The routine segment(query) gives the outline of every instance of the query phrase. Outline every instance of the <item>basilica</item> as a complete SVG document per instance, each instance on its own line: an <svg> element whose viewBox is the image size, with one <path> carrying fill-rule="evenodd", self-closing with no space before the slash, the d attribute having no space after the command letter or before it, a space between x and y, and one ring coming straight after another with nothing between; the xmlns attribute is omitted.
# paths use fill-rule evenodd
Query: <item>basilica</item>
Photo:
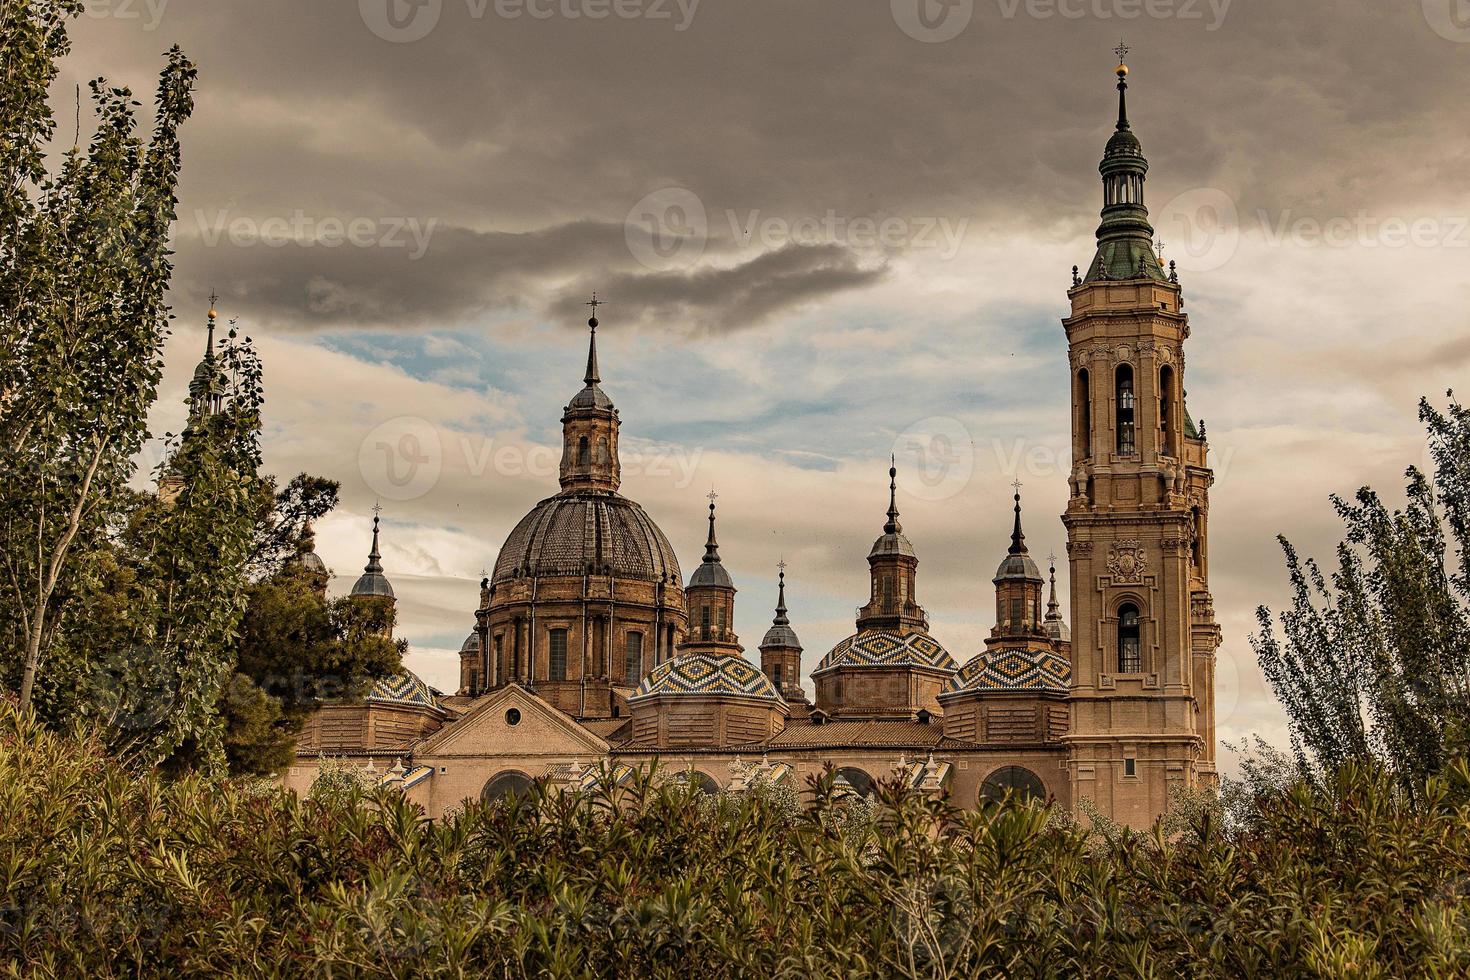
<svg viewBox="0 0 1470 980"><path fill-rule="evenodd" d="M509 533L480 594L460 656L459 690L437 692L409 671L377 683L363 702L326 704L309 719L285 783L305 791L326 758L343 759L409 796L432 818L471 799L523 793L538 779L562 788L584 788L652 764L709 792L740 791L756 780L789 781L797 790L830 766L842 790L867 795L878 780L895 780L970 808L1011 793L1049 798L1066 808L1087 800L1114 821L1145 828L1167 809L1173 788L1211 788L1215 782L1214 667L1220 635L1208 586L1208 443L1185 409L1183 344L1190 334L1178 277L1160 264L1143 198L1148 163L1126 115L1127 66L1118 65L1119 118L1102 158L1103 206L1095 256L1085 274L1074 268L1067 317L1073 458L1066 511L1070 625L1057 596L1054 566L1045 575L1027 549L1019 491L1009 543L997 547L994 626L982 650L951 653L932 637L920 587L920 550L903 529L894 468L874 490L875 539L867 555L871 584L847 637L824 639L820 658L806 654L781 576L770 626L751 658L733 628L737 586L720 558L716 505L711 499L703 556L687 578L668 538L641 505L620 494L619 413L602 384L593 315L583 382L563 408L559 490L542 500ZM394 601L375 517L368 562L351 595Z"/></svg>

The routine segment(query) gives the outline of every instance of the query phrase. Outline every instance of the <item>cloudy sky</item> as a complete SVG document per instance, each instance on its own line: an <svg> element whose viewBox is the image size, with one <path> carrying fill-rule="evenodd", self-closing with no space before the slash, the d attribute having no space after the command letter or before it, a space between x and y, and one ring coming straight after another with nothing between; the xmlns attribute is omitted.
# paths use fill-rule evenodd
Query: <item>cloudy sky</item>
<svg viewBox="0 0 1470 980"><path fill-rule="evenodd" d="M741 588L736 623L752 653L772 613L776 561L790 563L790 606L811 665L848 631L866 588L865 552L884 519L888 454L900 455L902 519L921 557L919 590L937 636L962 660L976 652L992 621L991 575L1006 546L1010 480L1023 480L1032 553L1062 552L1068 415L1063 317L1071 266L1088 264L1101 194L1095 167L1113 122L1112 52L1121 35L1133 46L1130 114L1152 165L1147 195L1166 257L1178 261L1192 323L1187 382L1191 412L1207 423L1218 479L1212 501L1212 585L1225 633L1218 699L1221 738L1284 738L1284 724L1248 648L1255 606L1286 596L1277 532L1320 556L1341 536L1326 497L1371 482L1397 500L1403 466L1425 458L1414 402L1452 386L1470 360L1470 157L1464 94L1470 87L1470 10L1462 0L1356 4L1248 0L415 0L111 0L91 3L55 95L69 116L74 83L102 74L148 97L165 48L178 41L201 68L197 113L187 125L172 304L178 317L156 431L177 427L211 289L267 358L268 468L284 476L306 469L342 481L343 506L319 528L319 549L346 588L365 560L371 504L384 502L384 550L414 668L445 690L456 685L455 650L472 625L478 578L519 516L554 489L559 410L581 383L589 292L605 297L600 344L604 386L623 413L626 493L645 504L691 568L702 551L705 493L718 488L724 560Z"/></svg>

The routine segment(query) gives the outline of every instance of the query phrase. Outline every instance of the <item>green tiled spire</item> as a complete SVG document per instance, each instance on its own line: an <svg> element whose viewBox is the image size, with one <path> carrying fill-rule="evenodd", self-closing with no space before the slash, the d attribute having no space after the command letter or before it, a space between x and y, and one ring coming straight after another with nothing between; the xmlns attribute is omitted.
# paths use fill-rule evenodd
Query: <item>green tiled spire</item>
<svg viewBox="0 0 1470 980"><path fill-rule="evenodd" d="M1153 247L1153 231L1144 202L1143 189L1148 167L1138 139L1133 133L1127 116L1126 99L1128 67L1121 60L1128 50L1120 44L1118 69L1119 114L1115 132L1110 139L1099 167L1105 190L1102 221L1096 233L1099 248L1084 281L1091 282L1106 279L1120 280L1146 278L1168 281Z"/></svg>

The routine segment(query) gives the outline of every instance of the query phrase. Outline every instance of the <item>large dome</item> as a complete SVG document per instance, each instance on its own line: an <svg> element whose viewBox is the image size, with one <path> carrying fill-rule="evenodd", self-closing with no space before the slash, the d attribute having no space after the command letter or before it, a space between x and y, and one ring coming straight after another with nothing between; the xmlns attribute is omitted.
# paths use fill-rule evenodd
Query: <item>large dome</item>
<svg viewBox="0 0 1470 980"><path fill-rule="evenodd" d="M620 578L652 582L667 581L678 586L683 580L675 552L664 533L638 504L616 493L580 490L561 493L541 501L511 530L494 567L493 583L497 584L521 577L579 576L591 571Z"/></svg>

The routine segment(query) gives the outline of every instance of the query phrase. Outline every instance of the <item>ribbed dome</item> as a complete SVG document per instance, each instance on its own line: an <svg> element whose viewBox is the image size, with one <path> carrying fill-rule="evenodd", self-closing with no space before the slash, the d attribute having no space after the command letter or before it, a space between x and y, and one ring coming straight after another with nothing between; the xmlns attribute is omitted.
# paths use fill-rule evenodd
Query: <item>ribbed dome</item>
<svg viewBox="0 0 1470 980"><path fill-rule="evenodd" d="M788 624L777 624L769 628L760 644L760 649L773 648L792 648L800 650L802 646L793 628Z"/></svg>
<svg viewBox="0 0 1470 980"><path fill-rule="evenodd" d="M463 643L460 650L461 653L478 653L480 650L479 637L477 632L471 632L466 638Z"/></svg>
<svg viewBox="0 0 1470 980"><path fill-rule="evenodd" d="M1128 155L1142 157L1141 143L1131 130L1118 130L1112 135L1105 149L1105 158Z"/></svg>
<svg viewBox="0 0 1470 980"><path fill-rule="evenodd" d="M718 562L703 563L695 570L690 579L689 588L704 587L711 587L734 588L733 580L722 564Z"/></svg>
<svg viewBox="0 0 1470 980"><path fill-rule="evenodd" d="M619 578L678 584L683 581L677 558L666 536L637 503L612 492L573 490L542 500L510 533L496 561L492 581L497 584L524 576L579 576L591 570L600 574L610 572Z"/></svg>
<svg viewBox="0 0 1470 980"><path fill-rule="evenodd" d="M678 695L699 696L722 695L782 704L783 700L764 673L742 657L728 654L722 655L696 653L682 655L655 668L644 680L632 700L662 695Z"/></svg>
<svg viewBox="0 0 1470 980"><path fill-rule="evenodd" d="M999 566L995 577L995 581L1022 579L1040 582L1041 578L1038 567L1028 554L1023 552L1019 554L1008 554Z"/></svg>
<svg viewBox="0 0 1470 980"><path fill-rule="evenodd" d="M887 555L899 555L915 557L916 553L912 545L905 535L900 532L883 533L874 543L869 553L869 558Z"/></svg>
<svg viewBox="0 0 1470 980"><path fill-rule="evenodd" d="M582 389L572 398L567 407L568 411L587 409L609 410L614 407L611 400L597 384L591 383Z"/></svg>

